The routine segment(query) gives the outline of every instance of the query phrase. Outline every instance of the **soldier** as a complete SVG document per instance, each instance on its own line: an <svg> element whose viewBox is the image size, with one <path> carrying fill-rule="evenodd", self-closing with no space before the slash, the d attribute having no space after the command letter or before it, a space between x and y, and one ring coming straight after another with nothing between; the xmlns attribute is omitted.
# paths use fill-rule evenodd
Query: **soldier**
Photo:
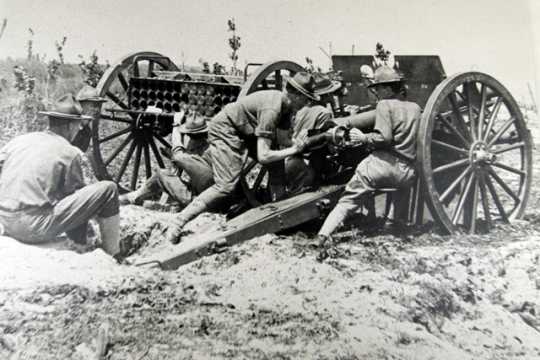
<svg viewBox="0 0 540 360"><path fill-rule="evenodd" d="M172 149L172 161L175 166L174 172L168 169L160 170L153 175L137 190L120 196L120 204L141 204L143 200L164 191L184 207L192 200L192 196L199 194L213 184L212 166L210 160L207 135L207 117L194 113L188 116L184 123L180 124L181 116L175 116L175 122L173 126Z"/></svg>
<svg viewBox="0 0 540 360"><path fill-rule="evenodd" d="M117 186L114 182L104 181L85 186L83 178L81 152L78 148L71 145L77 134L83 121L90 121L91 117L82 115L81 107L72 95L68 94L58 99L52 110L40 113L49 116L49 130L22 135L8 142L0 151L0 221L4 226L6 234L26 243L35 244L48 241L65 232L71 239L79 243L86 242L87 221L96 215L100 228L103 250L119 259L119 210Z"/></svg>
<svg viewBox="0 0 540 360"><path fill-rule="evenodd" d="M318 73L314 73L314 93L320 96L320 101L312 101L300 110L295 116L292 135L292 139L296 139L304 132L314 129L322 129L326 126L332 125L333 114L331 109L327 105L332 101L332 95L342 87L341 82L330 80L329 78ZM321 176L324 171L324 157L326 154L323 149L314 149L309 153L292 156L287 158L285 168L289 195L297 194L308 188L315 186L321 181Z"/></svg>
<svg viewBox="0 0 540 360"><path fill-rule="evenodd" d="M92 134L91 121L99 118L101 112L102 104L108 100L100 97L96 89L86 84L77 94L76 99L81 105L83 114L91 117L91 120L82 120L80 130L71 144L81 149L84 153L88 148Z"/></svg>
<svg viewBox="0 0 540 360"><path fill-rule="evenodd" d="M359 163L353 176L346 186L345 190L338 203L328 216L319 232L319 242L324 243L339 225L350 215L359 209L375 189L388 187L399 188L408 186L415 177L414 163L416 155L416 137L421 113L421 109L416 103L405 101L405 90L402 77L392 68L384 65L375 70L374 81L369 87L374 87L379 100L376 107L376 118L373 132L365 133L358 129L351 129L350 134L351 142L367 145L372 151L366 158Z"/></svg>
<svg viewBox="0 0 540 360"><path fill-rule="evenodd" d="M209 123L209 138L211 159L215 183L197 197L180 213L174 226L170 228L168 235L169 241L176 242L184 225L199 214L210 209L214 209L230 198L237 187L242 170L248 156L248 144L255 139L257 152L256 158L262 164L271 164L282 160L289 156L300 153L305 145L305 136L299 139L290 147L280 150L271 150L275 144L276 132L278 128L287 129L291 128L291 117L310 100L318 100L319 96L313 93L314 77L304 72L299 72L293 77L287 79L285 87L282 91L274 90L258 91L225 106ZM274 193L274 199L279 198L282 193Z"/></svg>

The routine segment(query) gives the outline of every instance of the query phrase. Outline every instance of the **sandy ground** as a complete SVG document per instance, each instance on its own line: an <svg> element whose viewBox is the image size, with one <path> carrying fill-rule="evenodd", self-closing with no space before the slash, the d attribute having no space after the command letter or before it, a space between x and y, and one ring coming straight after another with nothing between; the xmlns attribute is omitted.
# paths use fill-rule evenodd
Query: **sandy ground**
<svg viewBox="0 0 540 360"><path fill-rule="evenodd" d="M488 235L441 236L423 228L393 235L388 229L355 237L338 245L332 257L323 262L316 261L318 250L308 246L312 240L302 232L287 236L266 235L172 271L129 265L118 265L99 249L79 253L66 243L42 247L28 246L6 237L0 238L0 359L97 359L97 348L106 343L107 359L293 359L540 359L540 191L535 184L525 218L510 225L498 227ZM158 254L173 253L174 246L161 242L165 224L172 215L131 206L122 208L124 242L139 250L128 258L134 264ZM221 216L205 214L188 226L196 233L224 222ZM531 123L534 132L538 133L537 123Z"/></svg>

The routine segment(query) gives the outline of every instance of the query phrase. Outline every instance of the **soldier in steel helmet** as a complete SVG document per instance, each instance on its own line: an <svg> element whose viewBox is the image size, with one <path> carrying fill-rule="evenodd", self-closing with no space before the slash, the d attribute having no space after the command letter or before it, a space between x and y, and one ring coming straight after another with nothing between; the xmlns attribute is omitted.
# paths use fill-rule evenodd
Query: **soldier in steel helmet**
<svg viewBox="0 0 540 360"><path fill-rule="evenodd" d="M199 194L213 184L212 166L208 149L207 133L208 133L207 118L197 113L192 113L183 120L181 115L176 115L173 127L172 146L172 161L175 169L161 169L150 177L140 188L134 191L120 196L121 205L132 204L141 204L144 200L164 191L182 206L186 206L191 201L193 196Z"/></svg>
<svg viewBox="0 0 540 360"><path fill-rule="evenodd" d="M377 188L399 188L409 186L415 177L416 138L421 112L420 107L415 103L404 100L406 93L402 78L395 69L386 66L382 66L376 69L374 76L374 82L368 86L374 88L379 100L376 107L376 115L374 128L372 132L366 133L354 128L350 130L350 141L359 144L365 144L372 153L359 163L353 176L346 186L345 190L338 203L328 216L319 232L319 241L324 243L333 232L352 214L356 212Z"/></svg>

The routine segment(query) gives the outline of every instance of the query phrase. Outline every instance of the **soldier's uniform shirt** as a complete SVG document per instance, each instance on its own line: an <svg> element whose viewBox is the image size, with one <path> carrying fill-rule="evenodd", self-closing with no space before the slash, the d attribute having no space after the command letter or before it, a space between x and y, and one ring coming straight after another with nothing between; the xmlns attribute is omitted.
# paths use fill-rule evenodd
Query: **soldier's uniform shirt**
<svg viewBox="0 0 540 360"><path fill-rule="evenodd" d="M82 152L73 146L64 138L54 133L47 131L26 134L13 139L0 150L0 221L5 227L8 234L23 241L36 242L48 240L63 232L80 231L79 227L85 227L89 218L93 216L109 217L118 214L118 204L116 184L106 181L99 182L88 186L84 184L82 169Z"/></svg>
<svg viewBox="0 0 540 360"><path fill-rule="evenodd" d="M320 180L321 170L322 163L326 154L325 151L315 150L310 153L297 155L288 157L285 162L285 171L287 179L287 189L290 195L297 194L315 185L316 182ZM331 111L324 106L316 104L304 107L297 112L294 118L292 130L292 139L297 138L302 130L320 129L328 122L332 121L333 115Z"/></svg>
<svg viewBox="0 0 540 360"><path fill-rule="evenodd" d="M347 207L350 212L356 211L361 204L364 196L379 188L401 188L409 185L415 177L414 161L416 157L416 145L417 134L421 113L420 107L416 103L394 99L379 101L376 108L376 118L373 132L366 134L368 146L374 151L362 161L358 165L353 176L346 186L345 192L339 201L340 206Z"/></svg>
<svg viewBox="0 0 540 360"><path fill-rule="evenodd" d="M80 150L72 145L64 138L51 132L36 132L19 136L8 143L5 147L0 150L0 159L5 158L0 175L0 209L11 211L22 210L33 207L54 206L58 201L84 186L82 171L82 155Z"/></svg>
<svg viewBox="0 0 540 360"><path fill-rule="evenodd" d="M209 130L208 138L210 145L210 151L214 180L214 185L202 193L198 199L211 207L233 193L238 183L241 172L248 156L248 147L255 142L258 137L268 138L274 141L276 137L276 129L280 126L286 127L290 126L289 114L284 110L282 102L282 92L275 90L263 90L251 94L225 106L208 124Z"/></svg>

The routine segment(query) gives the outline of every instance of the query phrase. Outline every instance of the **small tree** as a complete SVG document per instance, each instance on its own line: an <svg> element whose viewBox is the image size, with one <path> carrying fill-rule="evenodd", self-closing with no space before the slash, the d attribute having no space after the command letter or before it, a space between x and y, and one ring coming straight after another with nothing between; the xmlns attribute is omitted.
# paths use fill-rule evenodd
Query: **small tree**
<svg viewBox="0 0 540 360"><path fill-rule="evenodd" d="M60 42L56 41L55 40L55 44L56 48L60 63L64 65L64 61L63 50L67 40L67 38L65 35L62 40Z"/></svg>
<svg viewBox="0 0 540 360"><path fill-rule="evenodd" d="M232 61L232 66L231 73L238 76L239 72L237 68L238 55L238 51L241 46L240 37L236 35L236 26L234 18L228 20L228 31L232 32L232 36L228 39L230 48L231 47L232 51L229 56Z"/></svg>
<svg viewBox="0 0 540 360"><path fill-rule="evenodd" d="M84 82L88 84L93 87L96 87L105 70L108 68L108 65L102 66L98 63L99 59L97 55L96 51L94 49L87 62L82 55L78 56L80 60L78 65L82 72L84 77Z"/></svg>
<svg viewBox="0 0 540 360"><path fill-rule="evenodd" d="M32 60L33 54L33 41L34 31L31 29L33 28L28 28L28 29L30 36L28 41L27 42L27 58L28 60Z"/></svg>

